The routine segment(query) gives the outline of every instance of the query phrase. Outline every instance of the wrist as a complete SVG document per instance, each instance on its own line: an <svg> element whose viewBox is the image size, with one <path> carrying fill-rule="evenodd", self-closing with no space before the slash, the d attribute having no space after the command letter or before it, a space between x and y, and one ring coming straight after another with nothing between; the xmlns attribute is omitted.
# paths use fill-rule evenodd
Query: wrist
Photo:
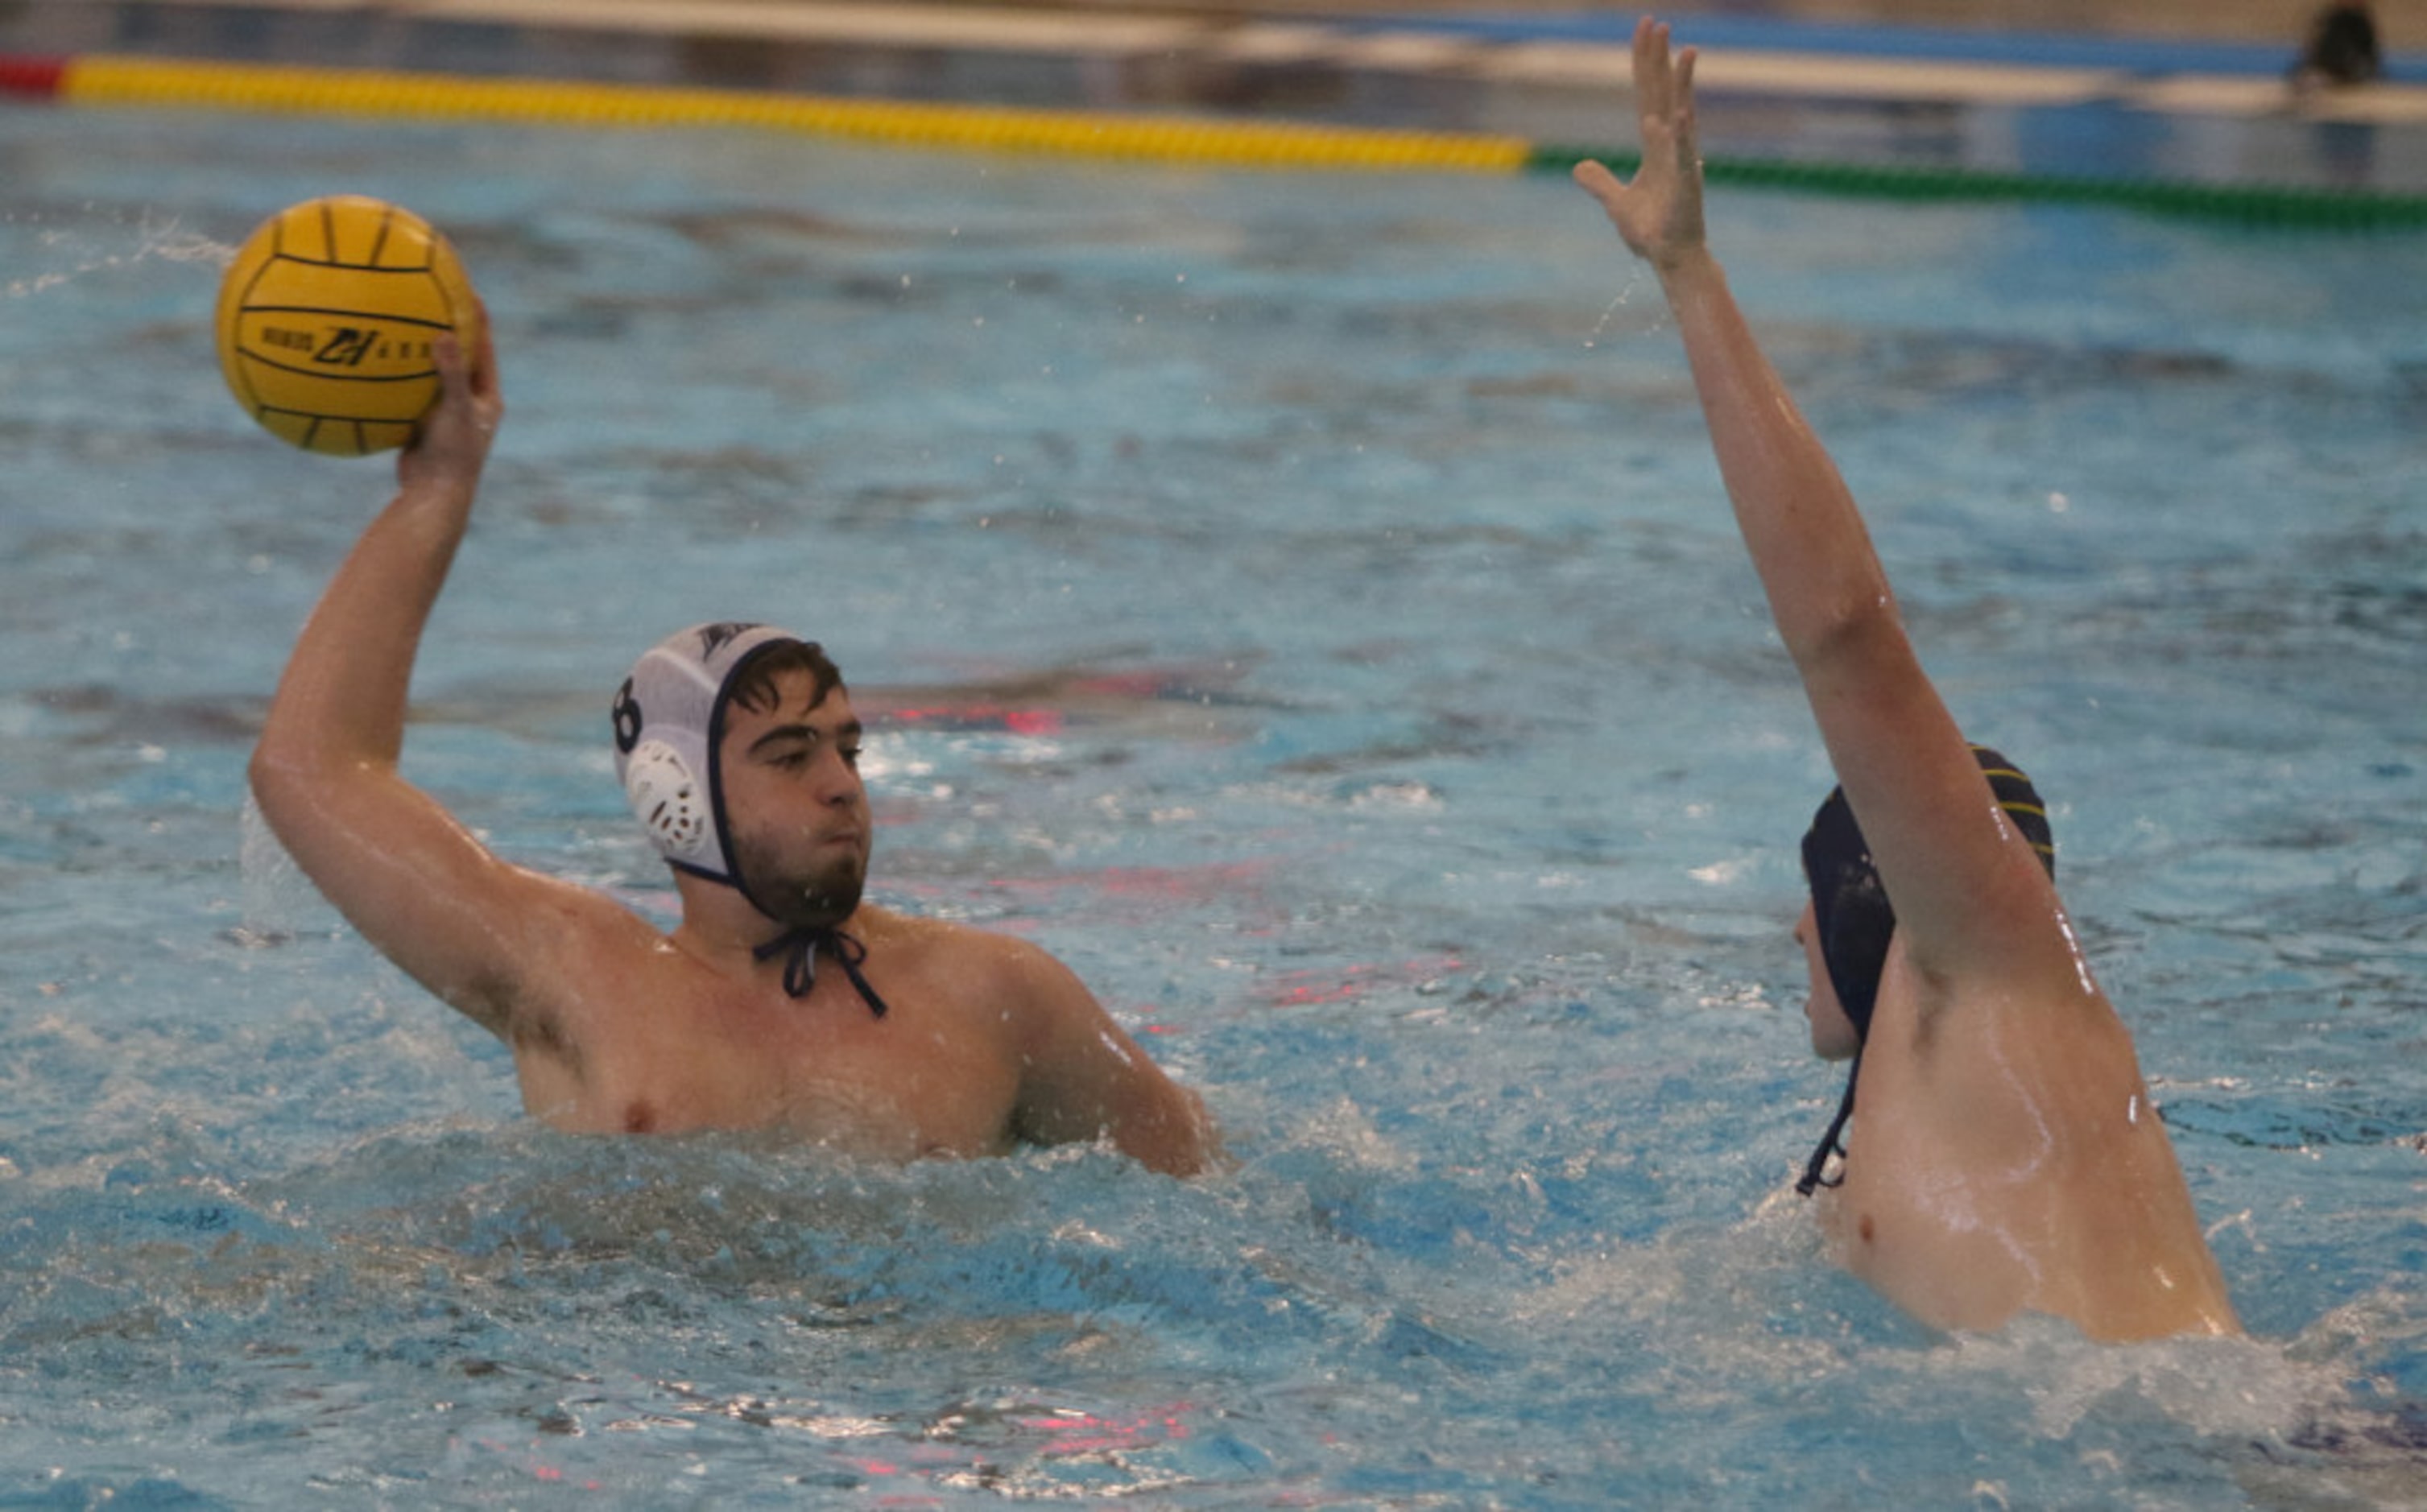
<svg viewBox="0 0 2427 1512"><path fill-rule="evenodd" d="M1671 251L1653 260L1654 269L1664 287L1673 297L1723 280L1719 266L1705 243L1699 242Z"/></svg>
<svg viewBox="0 0 2427 1512"><path fill-rule="evenodd" d="M461 511L468 509L477 493L478 475L466 476L450 469L415 469L399 479L398 494L400 500L409 500L418 507Z"/></svg>
<svg viewBox="0 0 2427 1512"><path fill-rule="evenodd" d="M402 480L384 514L394 527L427 548L451 551L467 530L475 496L471 488L453 480L425 479Z"/></svg>

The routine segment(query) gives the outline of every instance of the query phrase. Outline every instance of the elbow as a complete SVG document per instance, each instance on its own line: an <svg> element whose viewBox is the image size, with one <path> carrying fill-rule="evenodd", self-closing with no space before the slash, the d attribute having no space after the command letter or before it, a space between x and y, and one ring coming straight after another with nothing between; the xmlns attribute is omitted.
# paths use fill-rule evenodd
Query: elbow
<svg viewBox="0 0 2427 1512"><path fill-rule="evenodd" d="M1872 582L1842 593L1821 610L1792 624L1781 624L1782 636L1790 656L1807 682L1842 668L1867 664L1883 655L1898 655L1908 643L1894 599L1882 582Z"/></svg>
<svg viewBox="0 0 2427 1512"><path fill-rule="evenodd" d="M283 805L309 787L313 764L305 753L270 733L258 741L249 761L247 772L249 787L255 801L266 812Z"/></svg>
<svg viewBox="0 0 2427 1512"><path fill-rule="evenodd" d="M266 740L254 747L249 761L247 771L248 785L256 802L267 804L269 793L281 777L282 768L278 755Z"/></svg>
<svg viewBox="0 0 2427 1512"><path fill-rule="evenodd" d="M267 812L274 805L291 769L269 740L266 739L255 746L247 767L248 786L255 804Z"/></svg>
<svg viewBox="0 0 2427 1512"><path fill-rule="evenodd" d="M254 804L273 832L288 842L297 826L310 822L309 816L326 810L347 783L345 765L305 743L279 738L273 731L256 745L247 768L248 783Z"/></svg>
<svg viewBox="0 0 2427 1512"><path fill-rule="evenodd" d="M271 831L285 844L301 813L310 805L310 785L305 765L292 753L267 740L256 746L248 766L248 784L255 807Z"/></svg>

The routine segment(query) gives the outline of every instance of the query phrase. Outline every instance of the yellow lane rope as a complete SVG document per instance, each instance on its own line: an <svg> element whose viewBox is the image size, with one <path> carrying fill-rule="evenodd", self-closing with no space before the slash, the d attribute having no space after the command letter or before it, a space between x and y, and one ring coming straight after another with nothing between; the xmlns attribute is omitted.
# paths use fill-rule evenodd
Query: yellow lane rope
<svg viewBox="0 0 2427 1512"><path fill-rule="evenodd" d="M1533 148L1523 138L1180 117L1148 117L679 88L166 59L91 54L66 61L57 96L81 104L185 106L269 111L622 126L717 126L789 131L907 145L1263 167L1514 173L1526 169Z"/></svg>

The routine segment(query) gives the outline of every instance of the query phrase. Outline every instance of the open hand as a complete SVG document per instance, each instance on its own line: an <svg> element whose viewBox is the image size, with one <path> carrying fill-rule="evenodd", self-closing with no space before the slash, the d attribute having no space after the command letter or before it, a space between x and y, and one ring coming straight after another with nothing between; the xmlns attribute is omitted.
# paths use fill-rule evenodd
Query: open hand
<svg viewBox="0 0 2427 1512"><path fill-rule="evenodd" d="M1645 17L1637 24L1633 42L1634 81L1643 142L1641 164L1631 184L1621 184L1603 163L1587 160L1574 169L1574 180L1600 202L1628 247L1659 268L1668 268L1703 246L1702 177L1696 135L1692 80L1697 53L1688 47L1671 56L1669 26Z"/></svg>

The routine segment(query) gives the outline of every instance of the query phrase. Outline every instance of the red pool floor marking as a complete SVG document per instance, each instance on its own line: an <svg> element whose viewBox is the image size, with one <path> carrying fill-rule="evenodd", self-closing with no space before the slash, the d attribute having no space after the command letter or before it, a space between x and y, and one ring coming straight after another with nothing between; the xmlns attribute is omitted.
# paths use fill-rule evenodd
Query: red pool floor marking
<svg viewBox="0 0 2427 1512"><path fill-rule="evenodd" d="M1067 723L1062 711L1049 708L1018 707L983 702L937 705L894 707L881 710L884 719L907 724L929 724L950 729L1000 729L1018 735L1041 736L1060 733Z"/></svg>
<svg viewBox="0 0 2427 1512"><path fill-rule="evenodd" d="M1376 988L1420 982L1465 968L1463 961L1455 955L1438 954L1411 958L1395 964L1361 963L1335 968L1313 968L1277 974L1264 984L1262 995L1268 1004L1278 1007L1307 1006L1351 1000L1365 996Z"/></svg>

